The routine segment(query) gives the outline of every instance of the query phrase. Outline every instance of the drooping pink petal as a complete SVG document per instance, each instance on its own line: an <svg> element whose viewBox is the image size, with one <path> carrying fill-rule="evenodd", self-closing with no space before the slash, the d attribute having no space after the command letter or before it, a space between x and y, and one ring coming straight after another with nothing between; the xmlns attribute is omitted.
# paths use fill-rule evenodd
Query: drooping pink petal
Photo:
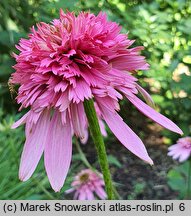
<svg viewBox="0 0 191 216"><path fill-rule="evenodd" d="M89 135L88 130L87 128L84 132L85 132L84 135L85 135L81 140L80 138L80 142L83 144L86 144L88 140Z"/></svg>
<svg viewBox="0 0 191 216"><path fill-rule="evenodd" d="M77 189L76 191L73 198L75 200L77 200L79 196L79 191Z"/></svg>
<svg viewBox="0 0 191 216"><path fill-rule="evenodd" d="M78 199L81 200L86 200L86 194L82 189L79 193L79 195Z"/></svg>
<svg viewBox="0 0 191 216"><path fill-rule="evenodd" d="M91 190L87 188L85 191L86 192L87 200L94 200L94 196L92 191Z"/></svg>
<svg viewBox="0 0 191 216"><path fill-rule="evenodd" d="M29 115L30 115L30 111L28 111L24 116L14 123L13 124L11 127L11 129L14 129L20 126L21 125L26 123L26 120Z"/></svg>
<svg viewBox="0 0 191 216"><path fill-rule="evenodd" d="M112 112L109 110L107 110L104 106L100 107L103 117L109 127L114 134L124 146L137 156L143 160L149 163L149 164L153 164L153 162L149 156L144 145L138 136L126 125L122 119L116 112Z"/></svg>
<svg viewBox="0 0 191 216"><path fill-rule="evenodd" d="M145 100L148 105L154 108L155 106L153 99L151 97L146 90L141 87L140 85L136 84L136 86L138 90L141 94Z"/></svg>
<svg viewBox="0 0 191 216"><path fill-rule="evenodd" d="M73 188L69 188L71 189L66 190L65 193L68 194L74 192L76 190Z"/></svg>
<svg viewBox="0 0 191 216"><path fill-rule="evenodd" d="M171 146L167 149L172 150L176 150L174 151L179 150L181 149L181 146L178 144L175 144Z"/></svg>
<svg viewBox="0 0 191 216"><path fill-rule="evenodd" d="M101 121L103 120L98 118L98 124L99 122L100 129L102 136L107 137L107 132L103 121Z"/></svg>
<svg viewBox="0 0 191 216"><path fill-rule="evenodd" d="M28 126L29 122L26 123L30 130L26 136L26 140L22 154L21 159L19 171L19 178L23 181L24 181L28 180L33 173L40 159L43 152L46 140L49 127L50 123L50 116L49 111L45 110L41 115L39 119L36 124L33 124L33 127Z"/></svg>
<svg viewBox="0 0 191 216"><path fill-rule="evenodd" d="M99 187L97 187L95 191L99 198L103 200L107 198L106 192L104 190L100 185Z"/></svg>
<svg viewBox="0 0 191 216"><path fill-rule="evenodd" d="M181 151L181 154L179 158L179 162L182 162L188 159L190 155L190 152L187 150L185 149Z"/></svg>
<svg viewBox="0 0 191 216"><path fill-rule="evenodd" d="M70 109L71 119L75 135L81 138L79 139L84 139L86 135L87 128L86 121L87 123L84 109L83 104L81 101L79 104L72 104L71 102Z"/></svg>
<svg viewBox="0 0 191 216"><path fill-rule="evenodd" d="M137 97L136 96L132 97L127 96L128 100L135 106L144 114L162 126L174 132L181 134L183 134L182 130L179 127L166 117L159 113L149 106L143 102Z"/></svg>
<svg viewBox="0 0 191 216"><path fill-rule="evenodd" d="M69 120L68 113L66 116L66 122L63 126L61 119L61 114L57 111L55 111L53 118L50 124L50 127L45 148L44 156L45 158L45 166L46 170L50 183L52 187L55 191L56 192L60 191L60 190L64 183L71 162L72 150L72 143L71 126Z"/></svg>

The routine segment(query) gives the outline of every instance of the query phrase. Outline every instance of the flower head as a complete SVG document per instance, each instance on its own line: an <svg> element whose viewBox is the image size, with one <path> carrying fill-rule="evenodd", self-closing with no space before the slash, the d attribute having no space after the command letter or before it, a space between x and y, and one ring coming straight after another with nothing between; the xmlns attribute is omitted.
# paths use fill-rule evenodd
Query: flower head
<svg viewBox="0 0 191 216"><path fill-rule="evenodd" d="M105 191L103 188L104 186L104 182L101 174L97 172L95 172L89 169L84 169L86 170L83 170L75 176L74 180L71 185L73 187L65 192L68 193L70 193L75 191L74 195L74 199L85 200L93 200L95 199L94 195L96 195L101 199L106 199L107 196Z"/></svg>
<svg viewBox="0 0 191 216"><path fill-rule="evenodd" d="M22 124L26 123L26 140L21 159L19 174L21 180L27 180L33 173L43 153L47 175L54 190L59 191L63 184L70 165L72 152L72 138L73 134L86 141L88 124L84 110L83 101L93 98L96 104L98 114L107 124L111 130L123 145L136 155L145 161L151 164L153 163L149 156L142 142L139 138L123 121L117 112L120 109L118 101L125 97L144 114L166 128L178 133L183 133L175 124L168 119L157 112L137 97L138 91L145 97L146 101L152 101L148 93L137 84L137 80L134 76L137 70L146 70L149 66L146 62L144 57L138 54L143 48L142 46L130 48L134 41L128 39L127 34L120 33L121 27L115 22L108 21L105 13L100 12L97 16L93 14L82 12L77 16L69 12L65 13L61 10L59 19L55 19L49 24L43 23L37 24L37 29L32 28L28 39L21 39L17 48L20 52L18 55L14 54L17 63L14 67L16 71L12 76L12 82L20 85L17 98L17 102L21 104L20 109L30 107L30 111L14 124L13 129ZM102 133L106 133L103 128L102 121L99 121Z"/></svg>
<svg viewBox="0 0 191 216"><path fill-rule="evenodd" d="M191 155L191 137L186 137L178 139L177 144L175 144L169 147L168 150L169 150L168 155L169 155L170 157L171 155L174 160L179 159L179 162L182 162L188 159Z"/></svg>

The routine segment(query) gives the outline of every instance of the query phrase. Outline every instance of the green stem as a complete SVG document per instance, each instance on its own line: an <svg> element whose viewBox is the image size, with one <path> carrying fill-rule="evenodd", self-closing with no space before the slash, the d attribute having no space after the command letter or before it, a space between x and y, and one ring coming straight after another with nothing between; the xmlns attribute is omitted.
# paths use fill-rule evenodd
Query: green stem
<svg viewBox="0 0 191 216"><path fill-rule="evenodd" d="M106 151L102 135L100 129L96 113L93 100L91 99L89 100L85 100L84 102L84 106L88 121L90 130L94 143L95 144L98 156L98 158L103 175L105 184L106 191L108 196L109 201L110 200L114 199L113 186L110 173L109 168Z"/></svg>
<svg viewBox="0 0 191 216"><path fill-rule="evenodd" d="M191 192L190 188L191 182L191 157L189 160L188 176L188 180L187 191L187 198L190 198L191 196Z"/></svg>

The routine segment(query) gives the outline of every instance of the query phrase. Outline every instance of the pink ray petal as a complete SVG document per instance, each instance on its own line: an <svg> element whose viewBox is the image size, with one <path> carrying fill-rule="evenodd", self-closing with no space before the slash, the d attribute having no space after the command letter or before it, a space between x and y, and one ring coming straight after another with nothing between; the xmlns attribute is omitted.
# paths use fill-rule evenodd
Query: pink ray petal
<svg viewBox="0 0 191 216"><path fill-rule="evenodd" d="M85 191L87 198L87 200L94 200L94 196L92 191L87 188Z"/></svg>
<svg viewBox="0 0 191 216"><path fill-rule="evenodd" d="M80 138L80 142L83 144L86 144L88 140L89 135L88 130L87 128L84 132L85 132L84 135L84 136L81 140Z"/></svg>
<svg viewBox="0 0 191 216"><path fill-rule="evenodd" d="M66 190L65 193L68 194L74 192L76 190L73 188L69 188L71 189Z"/></svg>
<svg viewBox="0 0 191 216"><path fill-rule="evenodd" d="M25 181L29 179L33 173L40 159L43 152L47 136L49 125L50 116L48 111L46 109L41 115L39 119L35 125L34 123L33 128L27 125L31 123L29 122L26 123L26 127L32 128L27 132L26 140L23 151L22 153L20 166L19 171L19 178L23 181Z"/></svg>
<svg viewBox="0 0 191 216"><path fill-rule="evenodd" d="M180 148L182 147L178 144L174 144L168 148L168 150L172 150L175 149L175 150L179 148Z"/></svg>
<svg viewBox="0 0 191 216"><path fill-rule="evenodd" d="M45 158L45 166L46 170L50 183L52 187L55 191L56 192L60 191L60 190L63 185L70 166L72 153L72 141L71 126L69 120L68 113L66 116L66 121L64 125L62 123L61 119L61 115L59 112L55 112L50 126L47 143L46 143L44 156Z"/></svg>
<svg viewBox="0 0 191 216"><path fill-rule="evenodd" d="M73 199L76 200L77 200L79 195L79 191L77 190L74 195Z"/></svg>
<svg viewBox="0 0 191 216"><path fill-rule="evenodd" d="M127 97L131 103L135 106L144 114L148 117L150 118L162 126L174 132L181 134L183 134L182 130L174 123L166 117L159 113L149 106L143 102L137 97L136 96L132 97L129 97L127 94Z"/></svg>
<svg viewBox="0 0 191 216"><path fill-rule="evenodd" d="M98 122L100 127L101 133L104 137L107 137L107 132L103 121L101 121L103 120L98 118Z"/></svg>
<svg viewBox="0 0 191 216"><path fill-rule="evenodd" d="M28 111L24 116L14 123L13 124L11 127L11 129L14 129L20 126L21 125L26 123L27 118L31 112L32 111Z"/></svg>
<svg viewBox="0 0 191 216"><path fill-rule="evenodd" d="M97 187L95 190L95 191L99 198L103 200L107 198L107 197L106 193L102 187Z"/></svg>
<svg viewBox="0 0 191 216"><path fill-rule="evenodd" d="M79 137L83 140L85 138L86 134L85 135L87 128L86 117L83 105L84 104L80 102L79 104L74 104L72 102L70 106L71 110L70 108L71 119L75 135Z"/></svg>
<svg viewBox="0 0 191 216"><path fill-rule="evenodd" d="M86 200L86 194L84 190L82 188L79 192L78 200Z"/></svg>
<svg viewBox="0 0 191 216"><path fill-rule="evenodd" d="M138 136L125 124L123 120L116 112L112 112L103 106L102 105L101 109L103 117L106 122L111 130L123 145L133 153L140 158L145 161L149 163L149 164L153 164L153 162L149 156L144 145Z"/></svg>
<svg viewBox="0 0 191 216"><path fill-rule="evenodd" d="M190 152L188 150L184 149L184 151L183 149L179 158L179 162L182 162L188 159L190 155Z"/></svg>
<svg viewBox="0 0 191 216"><path fill-rule="evenodd" d="M152 98L147 91L137 84L136 85L137 89L141 94L145 100L147 104L153 108L155 108L155 104Z"/></svg>

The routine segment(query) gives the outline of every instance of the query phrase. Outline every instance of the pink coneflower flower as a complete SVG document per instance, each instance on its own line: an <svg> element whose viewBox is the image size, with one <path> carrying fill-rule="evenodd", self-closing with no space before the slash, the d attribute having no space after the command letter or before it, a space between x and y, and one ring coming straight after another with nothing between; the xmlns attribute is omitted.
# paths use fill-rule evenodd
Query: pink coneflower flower
<svg viewBox="0 0 191 216"><path fill-rule="evenodd" d="M17 48L20 52L18 55L14 54L17 63L14 67L16 71L12 76L12 82L20 85L16 102L21 103L20 109L30 107L30 110L18 121L12 126L15 128L22 124L26 124L26 140L22 154L19 175L21 180L26 181L33 173L44 151L45 168L52 187L55 191L59 191L62 186L67 175L71 160L72 150L72 138L73 134L82 139L87 135L87 122L83 104L84 100L93 98L96 103L102 118L122 144L133 153L145 161L151 164L153 163L148 155L144 145L140 139L123 121L117 112L120 108L118 103L124 96L135 106L147 116L166 128L178 133L183 133L173 122L157 112L137 97L138 92L151 101L149 94L137 84L137 80L134 76L137 70L146 70L150 66L145 62L145 58L138 53L144 48L140 47L128 48L135 42L128 39L127 34L120 34L121 27L114 22L108 21L105 13L100 12L96 17L94 14L82 12L76 17L73 13L67 12L66 14L61 10L59 19L53 20L51 24L41 23L37 25L37 30L33 27L29 35L29 39L21 39Z"/></svg>
<svg viewBox="0 0 191 216"><path fill-rule="evenodd" d="M175 144L171 146L168 148L169 152L168 151L168 156L173 156L171 157L175 160L178 159L180 163L181 162L182 162L188 159L191 155L191 137L186 137L178 139L177 144Z"/></svg>
<svg viewBox="0 0 191 216"><path fill-rule="evenodd" d="M106 193L103 187L104 187L104 182L101 174L97 172L96 173L89 169L84 169L86 170L83 170L75 176L74 180L71 185L73 187L65 192L68 193L75 192L74 195L74 199L85 200L93 200L95 199L95 195L101 199L106 199L107 197Z"/></svg>

